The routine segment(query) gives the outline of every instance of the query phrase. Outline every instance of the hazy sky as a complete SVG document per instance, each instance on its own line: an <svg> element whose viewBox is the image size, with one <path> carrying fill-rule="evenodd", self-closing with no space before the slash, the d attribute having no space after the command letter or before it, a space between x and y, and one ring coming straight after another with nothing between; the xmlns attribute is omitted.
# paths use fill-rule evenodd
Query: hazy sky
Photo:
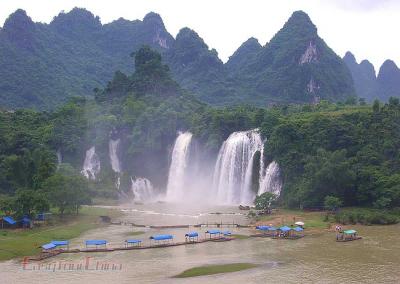
<svg viewBox="0 0 400 284"><path fill-rule="evenodd" d="M283 25L293 11L300 9L308 13L314 23L318 28L319 34L336 53L342 57L347 50L353 51L359 63L363 59L369 59L377 70L386 58L390 58L400 65L400 40L399 36L400 18L400 0L279 0L274 1L260 0L203 0L199 1L183 0L116 0L110 1L86 0L0 0L0 25L2 26L7 16L19 8L24 9L33 20L47 23L62 10L67 12L76 6L86 8L96 15L100 16L102 23L106 23L122 17L130 20L143 18L148 12L153 11L161 15L168 30L174 37L181 28L186 26L195 30L203 38L210 48L215 48L223 61L227 60L232 53L246 40L250 37L256 37L262 45L269 41L272 37Z"/></svg>

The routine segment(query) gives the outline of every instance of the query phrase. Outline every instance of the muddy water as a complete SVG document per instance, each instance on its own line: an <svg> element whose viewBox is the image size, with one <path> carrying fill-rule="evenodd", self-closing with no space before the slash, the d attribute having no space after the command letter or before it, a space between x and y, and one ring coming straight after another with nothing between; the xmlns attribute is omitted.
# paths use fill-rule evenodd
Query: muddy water
<svg viewBox="0 0 400 284"><path fill-rule="evenodd" d="M120 251L108 253L66 254L44 261L42 265L47 264L56 271L42 269L37 271L37 263L28 264L23 271L22 265L14 261L0 263L0 283L204 283L358 283L400 283L400 226L386 226L356 227L363 239L359 241L344 243L336 243L334 234L328 233L309 235L302 239L293 241L256 238L220 243L206 243L195 245L136 251ZM156 204L152 205L138 205L131 208L123 208L125 215L122 219L127 222L151 225L196 224L210 222L225 222L246 223L247 219L236 209L227 207L213 208L180 207L166 204ZM112 225L108 227L90 231L71 242L71 247L83 247L83 241L87 239L106 239L110 241L110 246L120 246L126 238L140 238L147 244L150 234L171 233L176 237L176 241L183 240L188 229L162 229L138 228L127 226ZM212 264L232 263L234 262L245 262L258 263L259 267L244 271L220 275L181 279L170 278L190 267ZM65 263L71 264L88 263L88 270L81 271L62 269ZM102 270L101 263L114 264L116 271ZM228 229L234 233L251 234L249 229ZM128 237L127 233L132 231L144 231L145 233L138 236ZM203 237L205 229L192 228L188 230L198 230ZM217 212L221 214L209 214Z"/></svg>

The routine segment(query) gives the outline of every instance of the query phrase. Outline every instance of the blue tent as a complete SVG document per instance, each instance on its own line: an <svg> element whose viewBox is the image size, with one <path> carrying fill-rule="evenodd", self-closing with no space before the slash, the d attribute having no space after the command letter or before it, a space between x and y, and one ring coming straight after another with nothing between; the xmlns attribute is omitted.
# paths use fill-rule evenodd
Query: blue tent
<svg viewBox="0 0 400 284"><path fill-rule="evenodd" d="M158 241L163 240L172 240L173 238L173 236L171 235L153 235L155 236L151 236L150 239Z"/></svg>
<svg viewBox="0 0 400 284"><path fill-rule="evenodd" d="M278 229L275 227L271 226L270 228L269 226L269 231L275 231Z"/></svg>
<svg viewBox="0 0 400 284"><path fill-rule="evenodd" d="M126 243L133 244L141 243L143 241L135 239L129 239L131 240L126 240Z"/></svg>
<svg viewBox="0 0 400 284"><path fill-rule="evenodd" d="M31 223L31 219L29 219L29 218L25 216L26 217L21 218L23 219L21 220L23 225L29 225Z"/></svg>
<svg viewBox="0 0 400 284"><path fill-rule="evenodd" d="M51 243L57 246L67 246L69 245L69 241L63 240L52 240Z"/></svg>
<svg viewBox="0 0 400 284"><path fill-rule="evenodd" d="M53 213L47 213L43 212L38 214L37 213L36 220L41 221L45 221L47 215L51 215Z"/></svg>
<svg viewBox="0 0 400 284"><path fill-rule="evenodd" d="M94 246L102 245L106 245L107 243L107 241L105 240L86 240L85 242L86 246L91 245L96 245Z"/></svg>
<svg viewBox="0 0 400 284"><path fill-rule="evenodd" d="M283 232L287 232L291 230L291 228L287 226L282 226L284 227L280 227L279 230Z"/></svg>
<svg viewBox="0 0 400 284"><path fill-rule="evenodd" d="M185 233L185 237L187 237L191 238L198 237L198 233L196 232L190 232L186 234Z"/></svg>
<svg viewBox="0 0 400 284"><path fill-rule="evenodd" d="M48 250L52 249L56 247L56 245L52 243L50 243L42 245L42 248L46 250Z"/></svg>
<svg viewBox="0 0 400 284"><path fill-rule="evenodd" d="M269 230L270 227L269 226L261 225L262 226L257 226L256 229L259 230L265 231Z"/></svg>
<svg viewBox="0 0 400 284"><path fill-rule="evenodd" d="M297 232L300 232L304 230L303 228L299 227L295 227L293 230Z"/></svg>
<svg viewBox="0 0 400 284"><path fill-rule="evenodd" d="M13 218L9 216L5 216L4 218L3 216L3 220L8 223L8 224L13 225L17 223Z"/></svg>
<svg viewBox="0 0 400 284"><path fill-rule="evenodd" d="M226 231L222 232L224 236L230 236L232 233L229 231Z"/></svg>
<svg viewBox="0 0 400 284"><path fill-rule="evenodd" d="M216 229L212 230L209 230L204 233L208 234L207 233L211 235L220 234L221 234L221 231L219 230L214 230Z"/></svg>

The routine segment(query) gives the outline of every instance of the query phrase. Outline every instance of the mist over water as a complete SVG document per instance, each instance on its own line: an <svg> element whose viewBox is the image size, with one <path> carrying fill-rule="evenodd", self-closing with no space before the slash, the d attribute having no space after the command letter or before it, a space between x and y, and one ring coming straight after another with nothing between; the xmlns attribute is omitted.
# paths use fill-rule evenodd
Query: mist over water
<svg viewBox="0 0 400 284"><path fill-rule="evenodd" d="M178 133L171 152L171 160L165 190L154 189L152 181L143 175L137 177L135 172L131 173L130 184L120 192L121 178L126 175L122 173L122 166L119 158L121 139L109 139L108 144L108 156L112 171L116 173L115 182L116 189L123 195L132 194L134 202L147 203L157 201L161 196L164 201L174 203L229 205L252 205L256 196L266 192L273 192L279 196L282 184L279 166L274 160L269 165L265 164L264 142L258 129L234 132L223 142L216 158L212 157L188 131ZM96 148L93 146L86 151L82 172L88 179L95 180L100 171L100 160L96 152Z"/></svg>
<svg viewBox="0 0 400 284"><path fill-rule="evenodd" d="M272 192L279 195L282 184L280 176L280 170L278 164L274 161L266 167L264 163L264 143L258 129L236 132L232 133L222 145L220 149L216 160L210 161L201 160L195 153L194 139L192 133L188 132L180 132L177 137L173 147L170 166L165 200L169 202L175 202L179 203L188 202L204 203L224 205L253 205L255 196L267 192ZM258 181L253 175L258 169L259 174ZM259 169L256 168L256 162L259 162Z"/></svg>
<svg viewBox="0 0 400 284"><path fill-rule="evenodd" d="M156 194L152 184L148 179L142 177L132 178L131 176L131 189L135 203L136 202L144 203L147 202L155 201L157 194Z"/></svg>
<svg viewBox="0 0 400 284"><path fill-rule="evenodd" d="M95 146L93 146L88 150L86 151L85 160L84 158L83 168L81 172L86 178L94 180L101 169L100 162L100 160L98 156L95 151Z"/></svg>

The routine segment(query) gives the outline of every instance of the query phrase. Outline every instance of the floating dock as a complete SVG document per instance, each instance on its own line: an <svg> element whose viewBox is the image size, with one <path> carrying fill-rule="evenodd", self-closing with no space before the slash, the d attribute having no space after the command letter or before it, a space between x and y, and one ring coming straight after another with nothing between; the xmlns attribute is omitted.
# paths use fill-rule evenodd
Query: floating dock
<svg viewBox="0 0 400 284"><path fill-rule="evenodd" d="M93 248L71 249L57 249L50 251L42 251L39 255L28 257L28 261L40 261L52 257L65 253L83 253L106 252L120 251L131 250L136 250L153 249L160 248L173 247L185 245L192 245L199 244L207 242L224 242L234 240L234 238L228 237L214 237L216 238L199 239L201 240L182 242L171 243L153 244L145 246L133 246L125 247Z"/></svg>

